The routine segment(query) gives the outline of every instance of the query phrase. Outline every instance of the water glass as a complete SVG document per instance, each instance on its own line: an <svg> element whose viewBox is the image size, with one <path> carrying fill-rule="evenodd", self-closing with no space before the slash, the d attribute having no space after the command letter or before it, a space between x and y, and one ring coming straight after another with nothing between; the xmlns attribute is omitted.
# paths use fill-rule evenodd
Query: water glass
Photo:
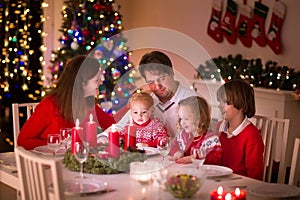
<svg viewBox="0 0 300 200"><path fill-rule="evenodd" d="M197 167L198 169L199 165L203 165L203 164L205 160L206 154L206 150L204 148L198 147L193 146L192 148L191 146L191 152L190 152L192 163L194 163Z"/></svg>
<svg viewBox="0 0 300 200"><path fill-rule="evenodd" d="M165 158L169 153L171 144L170 143L170 138L165 136L166 137L159 137L157 141L157 148L160 154L162 155L163 159L163 163L165 162Z"/></svg>
<svg viewBox="0 0 300 200"><path fill-rule="evenodd" d="M61 143L61 138L60 134L49 134L47 140L47 145L49 149L53 151L53 156L55 156L57 151L59 150Z"/></svg>
<svg viewBox="0 0 300 200"><path fill-rule="evenodd" d="M71 130L73 129L69 128L61 128L60 131L61 138L62 140L62 144L65 146L65 150L67 150L71 143Z"/></svg>
<svg viewBox="0 0 300 200"><path fill-rule="evenodd" d="M80 164L80 173L79 177L75 177L81 179L85 178L83 174L83 163L87 160L89 153L89 143L85 142L76 142L74 145L74 155L76 159Z"/></svg>

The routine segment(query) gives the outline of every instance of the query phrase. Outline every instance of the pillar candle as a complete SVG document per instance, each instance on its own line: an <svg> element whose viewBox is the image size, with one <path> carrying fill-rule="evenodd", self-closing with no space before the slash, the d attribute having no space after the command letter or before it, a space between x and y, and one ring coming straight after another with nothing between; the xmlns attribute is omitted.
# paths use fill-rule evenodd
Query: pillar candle
<svg viewBox="0 0 300 200"><path fill-rule="evenodd" d="M128 126L126 126L125 137L125 142L124 147L125 145L125 149L126 151L129 146L132 147L135 151L136 147L136 127L133 123L132 118L130 118L130 121Z"/></svg>
<svg viewBox="0 0 300 200"><path fill-rule="evenodd" d="M115 124L113 124L110 131L108 133L108 151L111 157L118 158L119 158L120 152L120 148L119 135L119 131L116 129Z"/></svg>
<svg viewBox="0 0 300 200"><path fill-rule="evenodd" d="M88 122L87 122L85 126L86 130L86 135L87 143L88 141L90 147L93 148L97 148L97 125L95 121L93 121L93 116L91 113L89 117L90 121Z"/></svg>
<svg viewBox="0 0 300 200"><path fill-rule="evenodd" d="M223 187L221 186L219 186L217 190L214 190L210 192L210 200L224 200L225 194L223 191Z"/></svg>
<svg viewBox="0 0 300 200"><path fill-rule="evenodd" d="M71 152L73 155L75 148L74 146L76 142L82 142L83 138L82 139L83 135L83 128L79 126L79 119L76 119L75 127L72 128L72 137Z"/></svg>

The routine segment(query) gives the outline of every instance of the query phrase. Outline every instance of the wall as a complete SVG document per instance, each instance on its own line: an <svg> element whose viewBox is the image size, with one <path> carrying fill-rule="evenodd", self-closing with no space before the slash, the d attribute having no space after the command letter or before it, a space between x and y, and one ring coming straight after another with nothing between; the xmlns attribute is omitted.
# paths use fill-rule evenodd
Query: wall
<svg viewBox="0 0 300 200"><path fill-rule="evenodd" d="M286 14L281 31L283 47L282 54L276 55L268 46L264 47L259 47L254 41L251 48L244 47L238 39L235 45L229 44L226 39L221 43L217 43L206 33L208 21L209 21L212 8L212 0L189 0L187 1L177 0L118 0L116 2L121 5L120 12L123 16L123 22L124 30L127 31L137 28L146 27L159 27L171 29L187 35L199 43L208 53L211 57L220 56L226 56L229 54L235 55L240 52L244 57L249 59L254 58L262 58L264 63L269 60L275 61L281 65L286 65L300 72L300 59L298 55L298 48L300 45L300 28L298 24L300 4L300 1L292 0L281 0L286 6ZM186 59L174 54L170 54L174 62L176 69L189 78L192 78L194 72L186 69L192 67ZM265 25L266 31L268 30L272 11L275 0L262 0L262 3L269 7L269 10ZM133 51L132 60L137 66L140 57L147 49L141 50ZM248 5L254 8L254 0L248 0ZM226 6L226 1L222 0L224 9ZM242 0L234 0L238 3L242 3ZM194 49L190 49L190 53L193 53ZM150 39L145 37L145 40Z"/></svg>
<svg viewBox="0 0 300 200"><path fill-rule="evenodd" d="M221 43L217 43L206 33L207 29L207 25L210 18L212 7L212 0L187 0L189 1L173 0L116 0L116 3L120 5L120 12L123 16L123 21L124 31L131 31L143 27L156 27L169 29L185 35L200 44L210 57L223 56L230 54L235 55L240 52L246 58L262 58L264 63L269 60L278 62L281 65L286 65L300 71L300 59L298 55L298 48L300 45L300 27L297 20L299 17L300 1L292 0L285 0L283 1L286 6L286 14L281 31L283 48L282 54L276 55L268 46L264 47L259 47L254 41L251 48L244 47L238 39L235 45L230 44L225 40ZM59 46L58 38L62 34L58 31L61 25L62 18L60 13L63 5L63 1L57 0L49 1L49 6L45 11L45 15L47 19L45 26L45 31L47 35L44 39L45 44L48 49L45 53L46 67L50 65L51 51ZM167 52L171 57L176 70L178 70L182 75L188 79L192 79L196 73L195 68L204 61L195 57L191 64L191 58L187 59L186 56L179 55L172 49L168 49ZM137 49L133 49L129 46L133 53L131 57L132 61L137 67L140 57L150 49L145 47ZM265 24L266 30L268 30L272 11L275 0L262 0L262 3L269 7L269 12ZM198 51L193 48L186 50L186 54L191 55ZM248 0L248 3L253 9L255 0ZM180 49L185 45L178 45L175 39L174 46ZM226 1L222 0L224 9L226 6ZM241 5L242 0L234 0ZM149 37L142 38L149 41ZM153 38L158 41L161 38Z"/></svg>

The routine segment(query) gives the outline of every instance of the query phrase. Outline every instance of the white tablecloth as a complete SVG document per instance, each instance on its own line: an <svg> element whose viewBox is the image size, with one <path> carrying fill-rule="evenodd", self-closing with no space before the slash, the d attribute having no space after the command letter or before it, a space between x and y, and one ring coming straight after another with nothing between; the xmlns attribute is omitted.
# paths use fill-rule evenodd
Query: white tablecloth
<svg viewBox="0 0 300 200"><path fill-rule="evenodd" d="M101 192L86 194L66 194L67 199L82 199L97 200L101 199L106 200L123 199L127 200L144 199L164 199L175 199L172 195L166 191L160 190L156 181L149 186L145 186L132 179L129 173L120 173L118 174L102 175L84 174L90 181L91 179L106 181L108 184L109 192ZM254 186L265 186L267 183L246 177L235 174L231 174L226 176L210 178L206 179L204 184L201 188L191 199L210 200L210 191L216 190L218 186L222 186L225 191L231 191L238 187L245 190ZM18 176L14 168L6 167L0 164L0 181L18 190L19 188ZM63 170L64 181L71 180L79 174L79 172L74 172L67 169L62 166ZM5 153L7 154L0 153L0 160L4 161L7 160L11 161L14 157L14 153ZM254 197L248 191L247 193L247 200L258 199L258 197ZM174 164L170 167L182 167L182 165ZM300 187L299 192L300 194Z"/></svg>

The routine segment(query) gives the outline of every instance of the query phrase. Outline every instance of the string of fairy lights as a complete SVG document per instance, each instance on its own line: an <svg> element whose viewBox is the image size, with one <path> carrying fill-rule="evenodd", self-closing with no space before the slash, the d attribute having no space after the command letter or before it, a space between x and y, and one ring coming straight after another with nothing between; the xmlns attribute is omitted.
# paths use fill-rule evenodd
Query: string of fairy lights
<svg viewBox="0 0 300 200"><path fill-rule="evenodd" d="M19 0L14 2L8 1L0 4L0 10L4 11L4 15L0 15L0 22L4 27L4 40L2 50L2 56L0 57L1 67L3 71L0 77L0 89L2 90L0 93L0 100L4 98L11 98L14 89L19 88L24 91L30 91L29 88L32 78L36 76L36 72L30 68L31 63L29 57L34 55L38 52L32 47L33 38L30 29L37 28L37 32L40 34L41 38L46 35L41 26L35 26L35 24L31 24L30 20L33 18L30 6L30 0L24 1ZM36 101L45 94L42 90L36 89L28 94L27 98L32 99L32 101ZM37 83L41 85L44 78L42 67L36 71L41 80ZM41 66L46 65L42 54L38 59ZM42 45L38 49L44 52L46 48ZM41 23L45 22L45 17L41 14ZM48 6L45 2L41 4L42 9ZM18 83L13 81L18 79Z"/></svg>

